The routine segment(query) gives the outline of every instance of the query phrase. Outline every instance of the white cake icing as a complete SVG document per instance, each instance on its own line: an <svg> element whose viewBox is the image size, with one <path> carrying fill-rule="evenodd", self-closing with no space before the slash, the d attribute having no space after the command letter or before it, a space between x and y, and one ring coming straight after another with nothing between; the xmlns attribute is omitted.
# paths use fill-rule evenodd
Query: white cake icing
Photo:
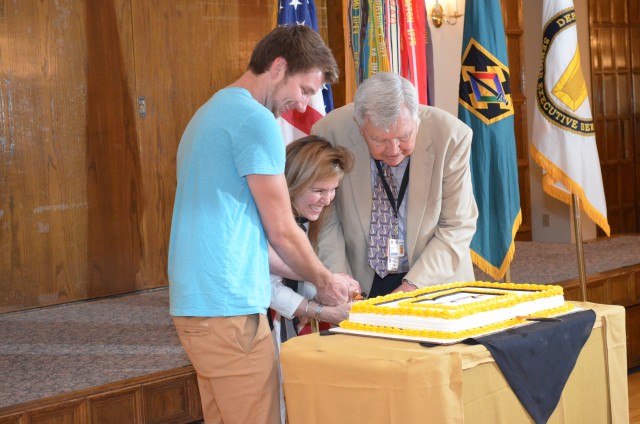
<svg viewBox="0 0 640 424"><path fill-rule="evenodd" d="M408 293L396 293L356 303L352 308L348 320L341 323L341 328L359 331L436 339L459 339L494 331L526 323L524 316L548 317L565 312L573 308L571 304L565 303L561 286L544 285L472 282L470 283L455 283L428 287Z"/></svg>

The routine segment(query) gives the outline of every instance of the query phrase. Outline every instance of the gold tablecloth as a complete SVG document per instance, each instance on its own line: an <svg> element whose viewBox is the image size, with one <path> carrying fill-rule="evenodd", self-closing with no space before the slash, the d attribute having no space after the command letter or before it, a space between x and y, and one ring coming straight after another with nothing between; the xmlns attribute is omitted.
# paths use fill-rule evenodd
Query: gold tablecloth
<svg viewBox="0 0 640 424"><path fill-rule="evenodd" d="M282 345L281 355L288 424L309 423L368 423L491 423L495 424L530 423L531 419L514 394L488 351L481 345L472 346L463 344L425 348L416 343L339 334L327 336L313 335L295 337ZM584 347L568 380L558 405L548 423L629 423L626 356L625 313L621 306L574 302L579 308L595 310L597 316L592 333Z"/></svg>

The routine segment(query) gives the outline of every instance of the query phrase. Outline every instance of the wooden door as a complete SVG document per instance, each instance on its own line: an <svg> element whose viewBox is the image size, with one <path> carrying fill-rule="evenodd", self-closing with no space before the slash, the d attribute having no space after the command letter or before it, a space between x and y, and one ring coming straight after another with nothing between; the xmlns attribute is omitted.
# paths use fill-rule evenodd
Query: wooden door
<svg viewBox="0 0 640 424"><path fill-rule="evenodd" d="M608 219L612 234L635 232L640 231L640 194L638 190L640 179L640 7L638 0L589 0L593 110L597 142L607 205Z"/></svg>
<svg viewBox="0 0 640 424"><path fill-rule="evenodd" d="M274 26L275 1L269 0L75 0L55 1L0 1L0 313L128 292L167 285L166 269L169 233L175 188L175 156L181 133L194 112L211 94L238 78L245 69L254 44Z"/></svg>
<svg viewBox="0 0 640 424"><path fill-rule="evenodd" d="M85 296L87 279L86 242L88 232L85 159L87 79L85 1L72 0L62 2L34 1L0 2L0 312L74 300Z"/></svg>
<svg viewBox="0 0 640 424"><path fill-rule="evenodd" d="M195 111L216 91L234 81L245 71L255 43L274 27L274 9L276 2L269 0L204 1L184 0L163 1L131 0L133 29L136 97L134 101L138 104L137 123L137 136L144 159L139 165L142 189L141 200L140 235L144 248L137 278L138 288L167 284L166 275L169 236L175 191L175 157L182 132Z"/></svg>

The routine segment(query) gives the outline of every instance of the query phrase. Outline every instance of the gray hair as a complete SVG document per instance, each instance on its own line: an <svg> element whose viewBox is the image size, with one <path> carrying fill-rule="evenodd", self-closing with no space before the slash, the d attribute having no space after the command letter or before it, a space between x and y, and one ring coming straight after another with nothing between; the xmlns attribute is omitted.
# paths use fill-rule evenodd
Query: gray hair
<svg viewBox="0 0 640 424"><path fill-rule="evenodd" d="M368 118L374 127L387 130L397 121L402 107L404 105L416 121L418 120L418 108L419 102L417 90L411 82L397 74L384 72L380 72L362 82L355 93L354 102L354 118L358 126L362 127Z"/></svg>

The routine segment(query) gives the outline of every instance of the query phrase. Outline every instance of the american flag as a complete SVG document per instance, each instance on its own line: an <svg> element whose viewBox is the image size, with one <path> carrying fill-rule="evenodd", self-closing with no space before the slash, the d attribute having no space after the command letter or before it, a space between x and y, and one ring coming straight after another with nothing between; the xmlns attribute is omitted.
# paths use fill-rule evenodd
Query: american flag
<svg viewBox="0 0 640 424"><path fill-rule="evenodd" d="M295 110L290 110L283 114L278 120L281 126L285 142L288 143L296 139L310 134L310 131L313 124L333 109L333 104L331 87L325 84L322 89L311 99L305 113L300 113ZM278 0L278 6L277 25L306 25L318 32L318 27L315 3L313 0Z"/></svg>

